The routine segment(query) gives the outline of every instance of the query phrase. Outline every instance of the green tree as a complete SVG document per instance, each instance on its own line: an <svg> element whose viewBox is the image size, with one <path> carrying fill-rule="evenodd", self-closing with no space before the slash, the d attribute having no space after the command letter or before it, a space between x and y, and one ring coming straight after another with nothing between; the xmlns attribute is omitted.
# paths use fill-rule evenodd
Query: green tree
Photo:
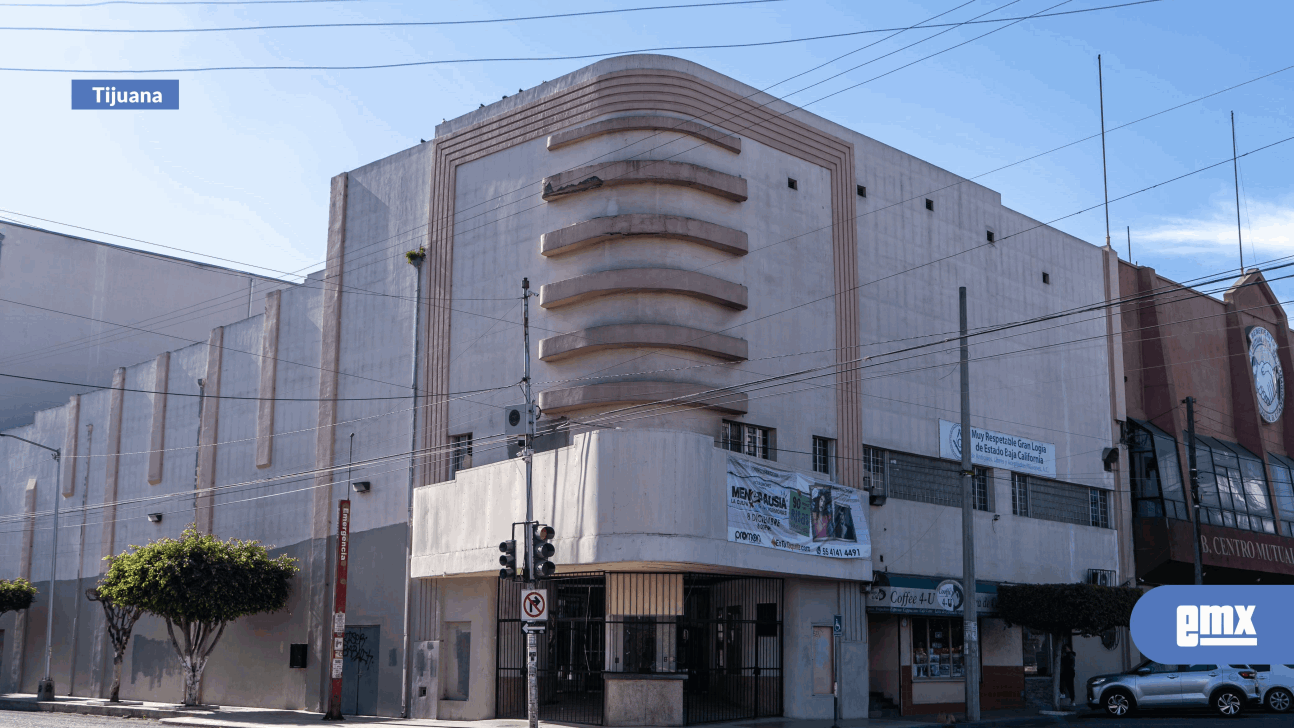
<svg viewBox="0 0 1294 728"><path fill-rule="evenodd" d="M119 702L122 663L125 651L135 624L144 612L138 607L117 604L105 595L97 587L87 590L87 598L92 601L99 602L103 609L106 617L108 634L114 650L113 669L113 680L111 685L109 698L110 702Z"/></svg>
<svg viewBox="0 0 1294 728"><path fill-rule="evenodd" d="M20 578L11 581L7 580L0 580L0 615L12 611L20 611L30 607L37 593L37 589L25 579Z"/></svg>
<svg viewBox="0 0 1294 728"><path fill-rule="evenodd" d="M1060 707L1060 648L1070 635L1096 636L1111 629L1129 626L1132 610L1143 591L1130 587L1111 587L1081 584L1041 584L1003 585L998 587L998 616L1009 624L1021 625L1032 631L1052 635L1052 669L1053 705L1058 711Z"/></svg>
<svg viewBox="0 0 1294 728"><path fill-rule="evenodd" d="M170 640L182 664L185 683L185 705L198 705L200 679L208 658L229 623L241 617L280 610L286 606L293 577L298 570L294 559L284 556L270 558L267 548L254 541L231 539L224 541L200 532L191 524L178 539L160 538L143 547L133 546L113 559L98 588L99 595L118 605L136 608L164 619Z"/></svg>

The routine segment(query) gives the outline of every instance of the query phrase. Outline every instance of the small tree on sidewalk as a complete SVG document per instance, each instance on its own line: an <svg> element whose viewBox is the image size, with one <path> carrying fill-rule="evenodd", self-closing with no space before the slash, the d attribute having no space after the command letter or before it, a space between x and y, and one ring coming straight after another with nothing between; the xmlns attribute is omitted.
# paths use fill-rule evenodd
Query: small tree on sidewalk
<svg viewBox="0 0 1294 728"><path fill-rule="evenodd" d="M162 538L142 547L135 546L114 558L97 591L116 604L136 608L164 619L171 643L182 664L185 683L184 705L199 705L199 686L206 662L229 622L242 617L282 609L287 603L292 578L298 570L294 559L284 556L270 558L267 548L254 541L231 539L224 541L200 532L191 524L178 539Z"/></svg>
<svg viewBox="0 0 1294 728"><path fill-rule="evenodd" d="M28 609L34 600L37 590L29 581L20 578L11 581L7 580L0 580L0 616L10 611L19 611Z"/></svg>
<svg viewBox="0 0 1294 728"><path fill-rule="evenodd" d="M1023 584L998 586L998 616L1009 624L1021 625L1034 632L1047 633L1052 636L1052 696L1055 709L1060 709L1060 672L1061 646L1070 635L1096 636L1114 628L1129 626L1132 610L1142 593L1139 589L1128 587L1111 587L1086 584Z"/></svg>
<svg viewBox="0 0 1294 728"><path fill-rule="evenodd" d="M134 606L120 605L104 594L97 587L87 590L87 598L91 601L99 602L103 609L106 618L108 635L114 650L113 667L113 677L109 697L109 702L119 702L122 664L125 651L135 624L144 612L141 608Z"/></svg>

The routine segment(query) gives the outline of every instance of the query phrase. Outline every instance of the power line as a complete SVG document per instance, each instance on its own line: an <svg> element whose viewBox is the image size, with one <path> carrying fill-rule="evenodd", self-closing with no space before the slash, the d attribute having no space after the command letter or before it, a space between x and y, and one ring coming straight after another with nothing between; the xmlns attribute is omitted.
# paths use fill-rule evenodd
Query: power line
<svg viewBox="0 0 1294 728"><path fill-rule="evenodd" d="M359 22L343 23L314 23L203 28L133 29L44 27L0 27L0 30L23 31L103 33L184 33L326 28L447 26L500 23L556 19L646 11L700 8L773 3L786 0L730 0L723 2L697 3L678 5L665 5L504 18L442 21ZM164 3L137 3L142 4L168 4ZM222 4L218 3L191 3L196 4ZM335 2L339 0L317 0Z"/></svg>
<svg viewBox="0 0 1294 728"><path fill-rule="evenodd" d="M271 398L224 395L210 395L194 393L168 392L129 388L118 388L111 385L98 385L0 373L0 377L80 387L88 389L109 390L170 396L253 401L318 402L377 401L412 399L415 395L406 395L381 397L337 398ZM509 384L496 387L449 393L421 393L417 396L446 396L479 393L511 388L515 384Z"/></svg>
<svg viewBox="0 0 1294 728"><path fill-rule="evenodd" d="M739 43L656 47L577 55L521 57L492 57L414 61L382 64L325 66L321 65L276 66L221 66L157 69L89 69L4 67L0 71L43 73L151 74L156 73L186 73L255 70L373 70L467 63L500 62L532 62L578 60L670 51L699 50L721 50L760 47L821 40L880 32L891 32L910 28L892 28L768 41ZM1112 9L1161 2L1165 0L1137 0L1130 2L1094 8L1056 13L1051 15L1066 15ZM980 21L986 23L1014 23L1024 20L1051 17L1042 13L1028 16ZM81 29L31 28L7 28L11 30L24 30L77 31ZM175 29L162 32L200 32L201 29ZM228 30L261 29L257 28L229 28ZM148 32L123 30L115 32Z"/></svg>

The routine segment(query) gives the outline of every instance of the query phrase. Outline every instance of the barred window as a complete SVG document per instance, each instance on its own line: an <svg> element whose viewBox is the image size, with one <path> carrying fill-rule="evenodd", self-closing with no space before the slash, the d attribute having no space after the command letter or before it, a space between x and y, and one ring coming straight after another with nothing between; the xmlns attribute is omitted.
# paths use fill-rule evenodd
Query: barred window
<svg viewBox="0 0 1294 728"><path fill-rule="evenodd" d="M1107 490L1096 488L1089 488L1090 502L1090 525L1095 527L1106 528L1110 528L1109 509L1109 494Z"/></svg>
<svg viewBox="0 0 1294 728"><path fill-rule="evenodd" d="M1092 525L1090 488L1063 482L1035 477L1028 477L1029 502L1029 515L1034 518L1087 526Z"/></svg>
<svg viewBox="0 0 1294 728"><path fill-rule="evenodd" d="M973 477L974 495L973 507L977 510L986 511L990 511L989 486L988 470L984 468L975 468Z"/></svg>
<svg viewBox="0 0 1294 728"><path fill-rule="evenodd" d="M1012 514L1022 516L1029 516L1028 479L1027 475L1012 472Z"/></svg>
<svg viewBox="0 0 1294 728"><path fill-rule="evenodd" d="M472 451L472 433L451 436L451 478L459 471L471 467Z"/></svg>
<svg viewBox="0 0 1294 728"><path fill-rule="evenodd" d="M881 495L886 494L885 451L869 446L864 446L863 450L864 488L874 494Z"/></svg>
<svg viewBox="0 0 1294 728"><path fill-rule="evenodd" d="M889 452L890 468L889 497L960 508L963 500L963 486L960 463L901 453Z"/></svg>
<svg viewBox="0 0 1294 728"><path fill-rule="evenodd" d="M721 439L720 445L723 449L765 459L775 460L773 429L749 424L725 420L722 424Z"/></svg>
<svg viewBox="0 0 1294 728"><path fill-rule="evenodd" d="M833 473L833 464L835 452L835 441L829 438L814 436L812 440L812 449L813 471L831 476Z"/></svg>

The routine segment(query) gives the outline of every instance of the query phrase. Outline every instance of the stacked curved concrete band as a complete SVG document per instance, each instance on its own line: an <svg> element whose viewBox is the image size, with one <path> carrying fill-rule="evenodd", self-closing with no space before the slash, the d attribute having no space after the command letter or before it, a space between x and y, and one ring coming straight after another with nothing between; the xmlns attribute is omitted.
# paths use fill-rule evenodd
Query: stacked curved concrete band
<svg viewBox="0 0 1294 728"><path fill-rule="evenodd" d="M836 410L840 482L858 487L862 416L860 391L843 366L859 357L859 316L853 144L697 75L669 67L621 68L593 73L503 110L489 109L437 130L426 262L423 269L428 315L421 335L427 343L427 365L421 383L425 392L449 391L451 286L454 228L458 167L546 137L548 151L594 147L600 137L647 131L660 138L618 149L593 163L569 169L561 165L542 181L541 195L552 217L576 219L540 237L539 254L556 264L529 276L540 285L539 304L562 333L540 341L539 358L547 364L570 368L573 377L598 366L608 350L634 349L623 358L631 359L645 349L718 366L747 359L750 347L738 335L750 294L736 265L687 270L665 258L678 246L701 246L737 261L749 251L748 231L734 229L730 212L708 221L691 198L723 207L744 205L749 195L747 179L712 168L723 162L697 164L670 159L631 159L670 139L704 151L688 158L698 161L742 154L743 140L713 121L718 117L740 119L742 133L748 140L815 165L829 173L836 360ZM727 416L747 412L747 396L735 386L719 387L681 360L678 372L640 375L647 381L602 380L540 392L539 404L547 414L615 413L631 419L638 412L706 411ZM434 451L449 444L448 409L429 401L419 447ZM589 200L614 199L607 191L623 189L638 202L631 214L609 214L581 219L572 210L590 210ZM449 479L447 459L425 465L418 482L430 484ZM642 250L660 254L660 261L644 260ZM632 309L632 317L607 313ZM562 271L548 278L541 271Z"/></svg>

